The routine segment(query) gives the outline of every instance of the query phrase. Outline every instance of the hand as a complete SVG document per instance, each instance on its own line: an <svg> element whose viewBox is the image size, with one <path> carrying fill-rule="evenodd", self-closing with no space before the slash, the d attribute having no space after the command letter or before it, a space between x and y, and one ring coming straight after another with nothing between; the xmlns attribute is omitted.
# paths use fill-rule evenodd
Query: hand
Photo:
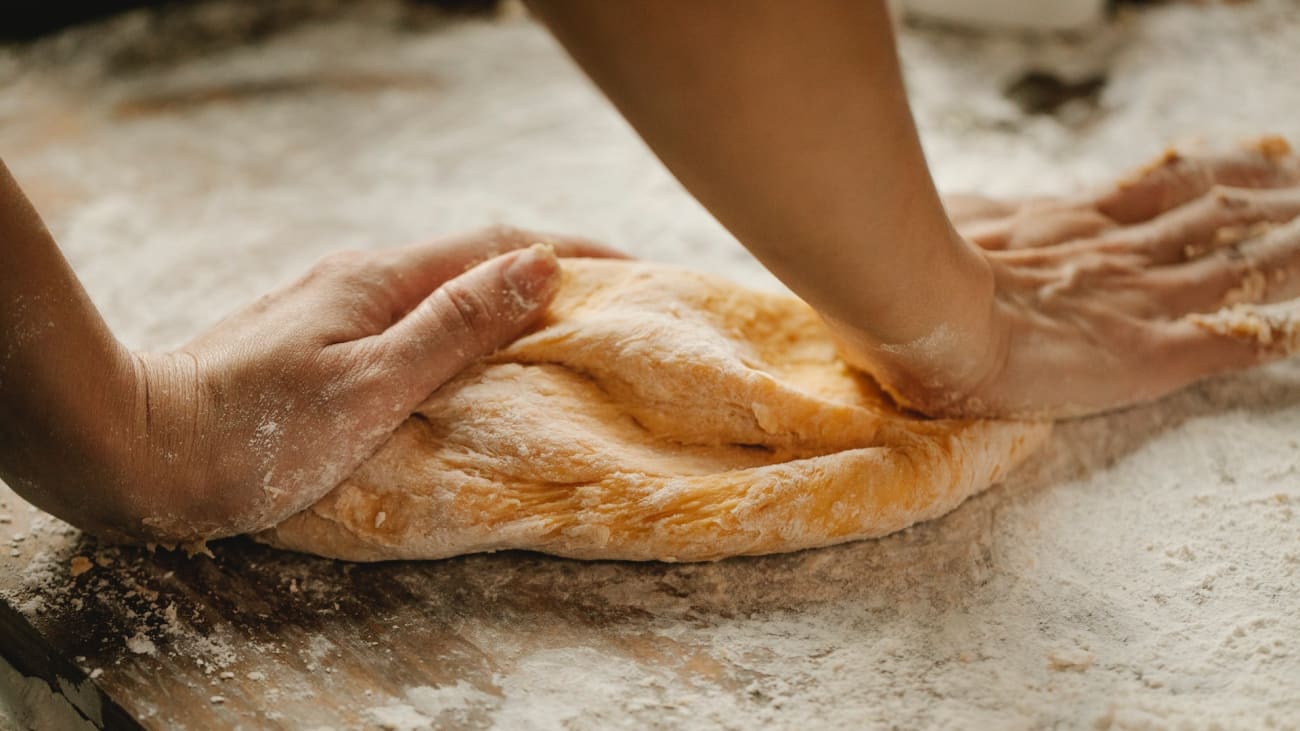
<svg viewBox="0 0 1300 731"><path fill-rule="evenodd" d="M263 529L316 502L367 458L428 395L467 366L523 333L541 313L559 285L556 256L617 256L614 252L591 243L507 229L495 229L406 248L328 256L304 277L239 311L174 353L136 355L136 382L144 405L134 442L120 513L103 522L132 537L168 543L200 540ZM538 241L555 248L528 247Z"/></svg>
<svg viewBox="0 0 1300 731"><path fill-rule="evenodd" d="M1157 398L1208 376L1249 367L1291 354L1300 338L1292 315L1300 289L1300 163L1280 139L1269 138L1226 156L1185 157L1172 152L1108 188L1085 196L1006 203L968 196L945 201L959 233L982 250L988 278L964 294L982 324L908 343L874 344L839 324L847 357L878 377L903 405L933 415L1057 418L1090 414Z"/></svg>

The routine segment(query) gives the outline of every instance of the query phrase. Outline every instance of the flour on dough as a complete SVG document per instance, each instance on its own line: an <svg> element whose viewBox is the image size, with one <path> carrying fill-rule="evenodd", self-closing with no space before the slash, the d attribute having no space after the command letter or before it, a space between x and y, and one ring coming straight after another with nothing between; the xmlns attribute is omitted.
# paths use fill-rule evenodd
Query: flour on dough
<svg viewBox="0 0 1300 731"><path fill-rule="evenodd" d="M432 559L485 551L524 549L583 559L694 561L799 550L888 534L941 515L998 480L1043 441L1050 427L1039 423L927 420L899 412L870 380L839 360L824 325L810 308L793 297L748 290L718 278L642 261L564 260L563 285L541 328L438 389L355 474L316 504L257 537L276 546L347 560Z"/></svg>

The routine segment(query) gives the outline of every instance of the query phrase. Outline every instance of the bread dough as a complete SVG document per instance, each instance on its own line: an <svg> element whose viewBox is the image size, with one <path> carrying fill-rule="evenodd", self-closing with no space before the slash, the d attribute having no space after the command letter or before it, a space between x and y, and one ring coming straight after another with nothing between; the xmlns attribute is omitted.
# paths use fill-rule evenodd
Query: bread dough
<svg viewBox="0 0 1300 731"><path fill-rule="evenodd" d="M945 513L995 482L1043 441L1049 424L1016 422L929 420L898 411L869 378L848 368L838 357L825 327L810 307L791 296L753 291L718 278L642 261L564 260L562 288L539 329L438 389L355 474L315 505L258 536L276 546L347 560L433 559L484 551L524 549L583 559L694 561L799 550L888 534Z"/></svg>

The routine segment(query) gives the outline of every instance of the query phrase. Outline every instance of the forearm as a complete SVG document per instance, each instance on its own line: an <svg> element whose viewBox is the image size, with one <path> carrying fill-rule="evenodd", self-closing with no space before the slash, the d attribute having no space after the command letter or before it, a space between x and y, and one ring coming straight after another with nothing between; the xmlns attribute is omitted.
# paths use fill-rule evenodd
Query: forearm
<svg viewBox="0 0 1300 731"><path fill-rule="evenodd" d="M0 269L0 476L27 500L83 527L103 528L99 520L121 511L117 499L134 421L138 418L133 361L129 352L113 337L37 214L4 164L0 162L0 251L4 264Z"/></svg>
<svg viewBox="0 0 1300 731"><path fill-rule="evenodd" d="M816 3L649 0L610 3L599 0L533 0L533 7L683 184L771 270L824 314L858 328L880 343L906 343L929 336L943 324L972 325L972 298L990 302L993 282L982 259L953 233L931 180L907 104L894 47L889 16L882 2L820 0Z"/></svg>
<svg viewBox="0 0 1300 731"><path fill-rule="evenodd" d="M608 256L614 252L580 239L501 229L371 253L328 257L304 277L261 298L173 353L131 353L114 338L16 182L0 163L0 378L0 477L26 500L77 526L114 539L180 544L262 530L315 503L374 452L428 395L463 370L532 327L542 315L561 279L555 255ZM543 239L555 248L532 246Z"/></svg>

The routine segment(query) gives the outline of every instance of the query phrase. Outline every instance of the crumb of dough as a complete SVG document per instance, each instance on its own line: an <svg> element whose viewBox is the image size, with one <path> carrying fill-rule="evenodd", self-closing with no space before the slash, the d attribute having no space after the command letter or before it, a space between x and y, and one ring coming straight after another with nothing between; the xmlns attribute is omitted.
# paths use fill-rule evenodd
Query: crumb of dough
<svg viewBox="0 0 1300 731"><path fill-rule="evenodd" d="M1260 221L1249 224L1239 224L1220 227L1215 231L1213 242L1209 245L1189 245L1184 248L1185 258L1190 259L1197 258L1215 250L1242 243L1246 241L1263 235L1277 226L1271 221Z"/></svg>
<svg viewBox="0 0 1300 731"><path fill-rule="evenodd" d="M138 633L126 639L126 646L133 654L157 655L157 648L154 642L141 632Z"/></svg>
<svg viewBox="0 0 1300 731"><path fill-rule="evenodd" d="M1257 269L1251 269L1246 274L1238 286L1230 290L1225 294L1223 304L1226 306L1259 302L1263 300L1267 290L1268 280L1265 274Z"/></svg>
<svg viewBox="0 0 1300 731"><path fill-rule="evenodd" d="M93 563L86 557L78 555L73 557L70 562L69 572L72 577L80 576L93 568Z"/></svg>
<svg viewBox="0 0 1300 731"><path fill-rule="evenodd" d="M1050 652L1047 659L1049 669L1056 672L1084 672L1090 668L1095 661L1095 657L1092 653L1081 650L1076 649L1072 650L1061 650Z"/></svg>
<svg viewBox="0 0 1300 731"><path fill-rule="evenodd" d="M1300 323L1296 320L1294 307L1236 304L1209 315L1190 315L1188 321L1206 331L1240 340L1253 341L1262 349L1280 354L1291 354L1300 349Z"/></svg>
<svg viewBox="0 0 1300 731"><path fill-rule="evenodd" d="M1143 181L1152 173L1162 168L1174 166L1185 158L1174 148L1170 147L1165 149L1159 157L1138 168L1126 177L1120 180L1117 187L1121 190L1132 187Z"/></svg>
<svg viewBox="0 0 1300 731"><path fill-rule="evenodd" d="M1279 135L1265 135L1245 143L1244 148L1257 152L1269 159L1278 159L1292 154L1292 148L1285 138Z"/></svg>
<svg viewBox="0 0 1300 731"><path fill-rule="evenodd" d="M180 546L185 552L188 558L193 558L197 555L203 555L209 558L216 558L203 538L198 540L184 543Z"/></svg>

